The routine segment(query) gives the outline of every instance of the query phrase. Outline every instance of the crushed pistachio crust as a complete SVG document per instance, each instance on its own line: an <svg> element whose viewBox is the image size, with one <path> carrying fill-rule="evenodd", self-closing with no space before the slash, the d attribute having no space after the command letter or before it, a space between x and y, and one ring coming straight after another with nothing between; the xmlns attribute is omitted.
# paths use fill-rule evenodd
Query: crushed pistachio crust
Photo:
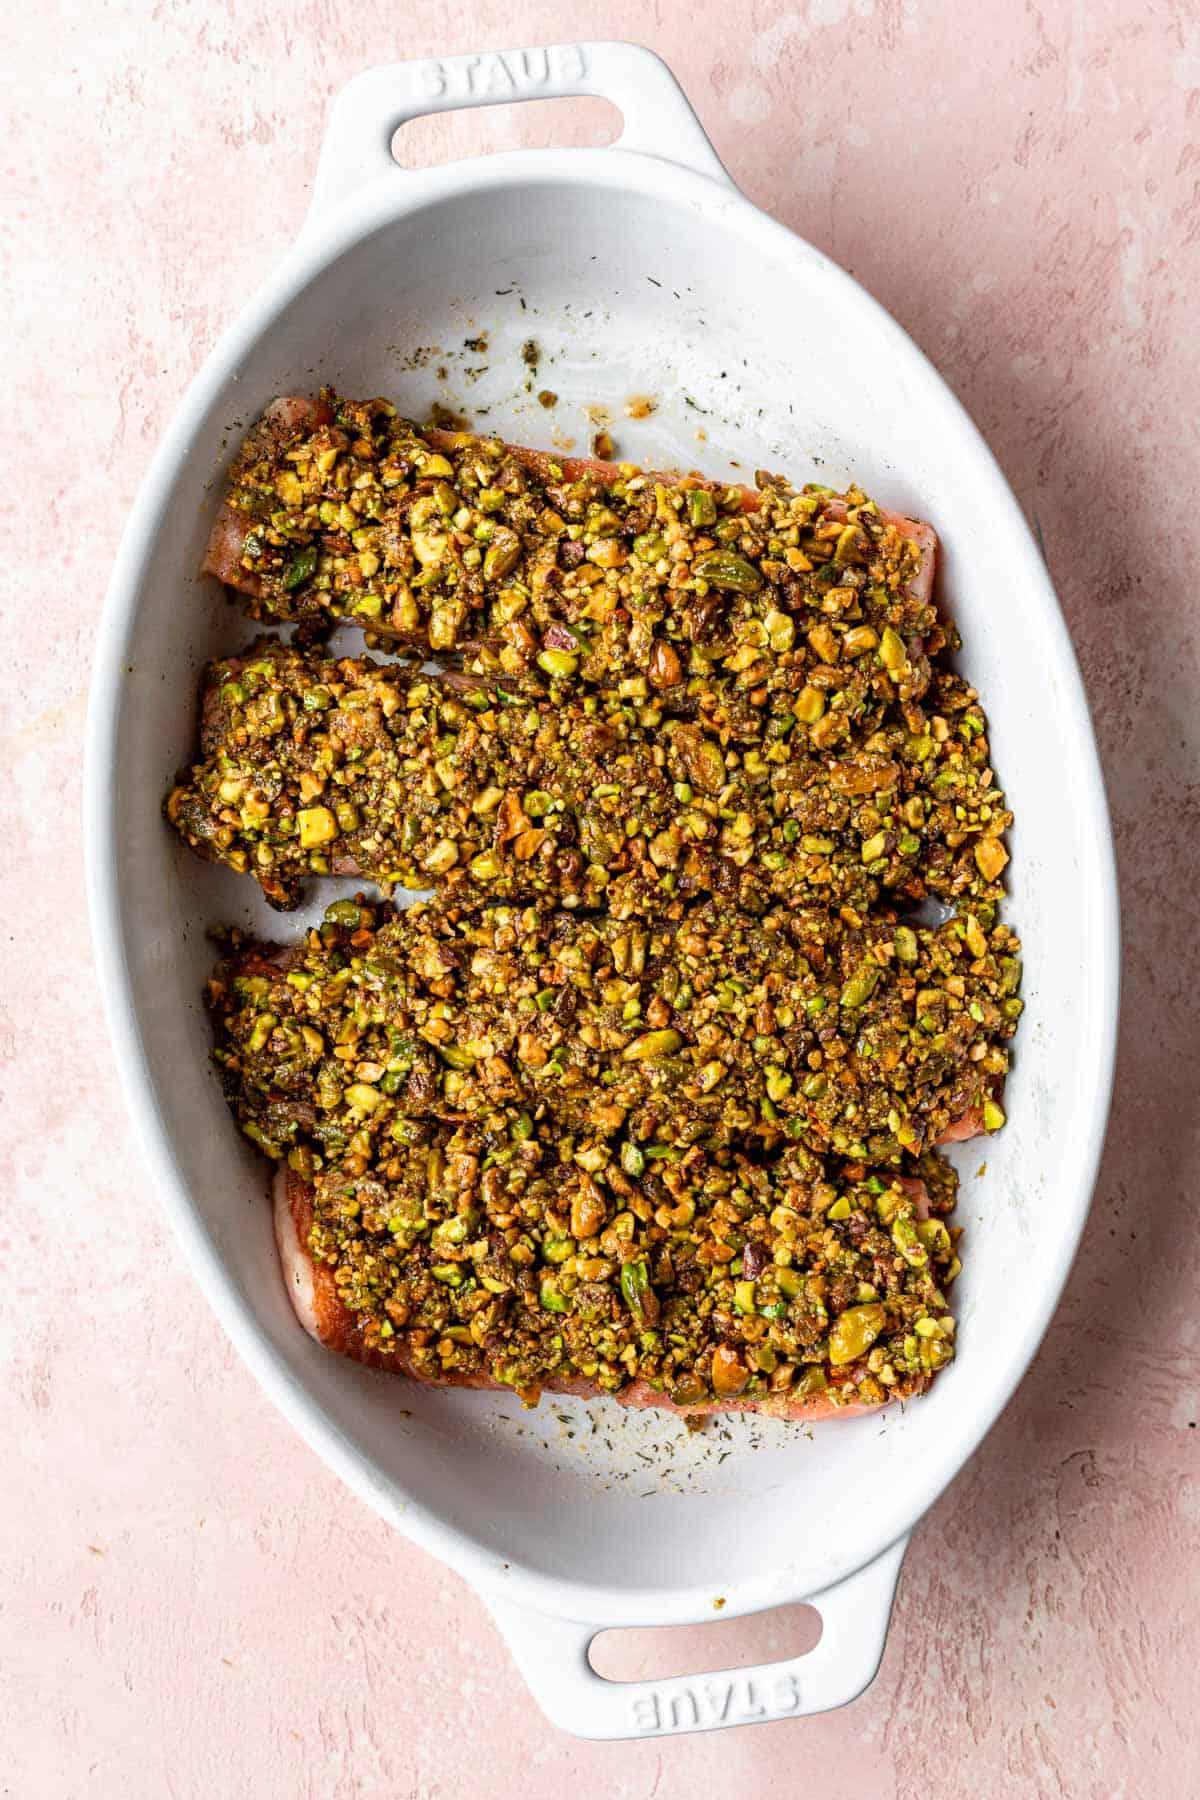
<svg viewBox="0 0 1200 1800"><path fill-rule="evenodd" d="M304 425L251 437L231 474L227 504L242 526L239 576L252 616L321 633L345 618L380 636L446 653L468 648L478 669L511 674L536 669L552 680L667 694L695 679L727 676L748 693L766 683L792 696L820 749L836 742L882 700L920 698L942 636L935 608L917 579L922 560L919 548L859 490L802 489L760 471L758 493L690 478L665 480L624 465L610 471L564 466L546 457L523 457L497 439L421 431L381 399L352 403L327 393Z"/></svg>
<svg viewBox="0 0 1200 1800"><path fill-rule="evenodd" d="M563 904L653 915L678 900L716 892L749 912L781 901L870 908L884 895L894 904L916 904L927 896L968 903L990 921L1007 855L1000 837L1010 818L989 766L985 722L973 690L952 672L937 667L925 699L855 741L820 751L794 712L767 704L738 729L723 717L719 699L678 716L606 690L551 698L534 686L495 678L443 676L270 643L207 670L202 698L202 759L167 800L168 815L192 847L255 877L276 906L295 904L305 877L342 872L412 889L433 886L454 897L553 897Z"/></svg>
<svg viewBox="0 0 1200 1800"><path fill-rule="evenodd" d="M211 995L223 1058L237 1071L239 1104L270 1144L287 1147L268 1116L279 1098L320 1114L322 1130L348 1142L362 1115L470 1119L504 1106L532 1113L544 1106L564 1130L615 1143L632 1117L641 1138L771 1148L785 1135L820 1151L890 1164L923 1149L963 1115L983 1111L1008 1067L1004 1041L1016 1027L1019 967L1008 928L954 920L932 930L872 917L853 927L817 910L777 910L758 921L716 904L688 908L679 920L654 924L502 904L469 911L418 905L399 915L347 899L333 903L322 931L307 934L282 971L218 973Z"/></svg>
<svg viewBox="0 0 1200 1800"><path fill-rule="evenodd" d="M816 1397L873 1402L914 1392L955 1350L944 1290L960 1268L942 1214L954 1204L953 1173L930 1156L909 1165L927 1180L925 1205L913 1180L849 1157L817 1157L777 1113L764 1089L781 1081L781 1063L767 1066L763 1085L738 1060L727 991L666 1010L672 1020L694 1011L719 1019L734 1104L713 1077L719 1038L699 1027L688 1055L679 1030L623 1019L629 1001L603 1001L603 988L627 988L639 969L660 984L669 965L638 942L578 932L587 922L559 914L548 935L570 926L557 958L545 959L546 922L527 912L513 959L531 971L507 1009L517 1048L508 1059L445 1033L448 960L471 984L470 961L486 961L480 993L505 974L480 944L506 945L519 914L501 908L462 939L469 955L453 962L443 913L385 915L360 902L335 902L325 925L282 957L236 948L209 984L219 1057L243 1131L314 1186L311 1243L373 1350L399 1349L415 1372L486 1376L527 1392L548 1379L580 1377L614 1390L637 1378L682 1405L735 1397ZM606 1021L607 1050L584 1075L562 995L583 994L573 1015L584 1042ZM562 977L554 1002L533 986L553 964ZM770 1022L759 998L749 1028ZM757 1121L744 1097L756 1088Z"/></svg>
<svg viewBox="0 0 1200 1800"><path fill-rule="evenodd" d="M875 1403L917 1391L952 1356L954 1326L943 1291L959 1268L950 1232L940 1217L922 1217L912 1194L894 1178L848 1169L829 1176L820 1162L793 1146L769 1167L696 1148L646 1162L634 1181L619 1160L604 1161L564 1139L511 1115L500 1113L454 1130L408 1121L369 1173L355 1175L353 1156L315 1180L312 1248L333 1270L341 1302L365 1324L365 1344L378 1353L396 1345L417 1375L482 1375L530 1394L544 1381L582 1378L614 1392L632 1380L647 1382L681 1406L728 1399L793 1401L818 1395Z"/></svg>
<svg viewBox="0 0 1200 1800"><path fill-rule="evenodd" d="M832 937L827 914L779 910L757 921L711 905L659 924L504 905L459 912L443 903L396 914L361 900L333 902L324 924L288 953L236 946L209 983L218 1057L242 1128L263 1151L314 1184L313 1251L332 1266L340 1295L378 1351L393 1345L422 1368L490 1377L528 1390L549 1377L648 1382L679 1402L774 1393L877 1400L912 1390L953 1351L942 1289L958 1269L950 1235L914 1216L912 1195L896 1182L918 1172L935 1214L952 1205L952 1171L921 1149L968 1109L991 1110L1020 1004L1012 934L997 924L977 956L957 920L931 931L873 918Z"/></svg>
<svg viewBox="0 0 1200 1800"><path fill-rule="evenodd" d="M757 491L557 461L492 440L415 428L384 401L346 402L328 393L246 440L227 494L220 569L258 619L299 626L294 645L265 642L206 671L199 759L167 798L167 816L194 850L253 876L276 907L296 905L308 879L340 874L438 894L403 913L361 896L332 903L321 926L284 951L231 938L208 988L218 1064L242 1131L311 1197L310 1243L368 1351L422 1378L500 1381L532 1402L545 1384L639 1385L680 1406L870 1404L919 1393L955 1353L946 1290L960 1269L950 1214L958 1180L936 1143L1005 1123L1000 1098L1021 1006L1019 941L999 916L1010 814L994 777L979 697L946 662L959 640L930 603L927 529L883 512L864 496L758 477ZM441 672L329 655L315 641L346 620L377 642L453 659Z"/></svg>

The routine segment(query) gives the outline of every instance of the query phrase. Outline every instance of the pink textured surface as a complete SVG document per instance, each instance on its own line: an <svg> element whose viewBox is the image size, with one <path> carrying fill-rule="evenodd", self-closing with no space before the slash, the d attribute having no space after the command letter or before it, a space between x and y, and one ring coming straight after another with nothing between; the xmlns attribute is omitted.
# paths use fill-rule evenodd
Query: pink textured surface
<svg viewBox="0 0 1200 1800"><path fill-rule="evenodd" d="M5 1093L0 1531L0 1788L24 1796L358 1795L597 1794L674 1800L712 1789L857 1796L1194 1795L1200 1788L1194 1676L1200 1637L1200 1382L1195 901L1197 808L1197 296L1200 291L1200 27L1188 0L964 8L955 0L735 0L706 12L635 4L326 5L132 0L121 6L9 9L3 289L15 313L17 418L7 460L21 542L54 546L0 567L9 648L2 738L7 900L0 1033ZM167 1236L128 1138L92 980L80 880L76 796L89 651L107 569L136 483L189 375L297 229L328 96L354 71L394 57L574 35L642 36L673 62L729 168L750 195L843 262L891 308L945 372L983 427L1042 535L1086 669L1118 820L1127 938L1125 1023L1113 1129L1084 1250L1043 1353L999 1427L914 1539L880 1679L842 1715L711 1738L603 1747L572 1742L543 1722L475 1597L342 1490L269 1408L216 1330ZM413 138L413 155L510 139L527 124L479 115ZM724 1627L748 1655L780 1648L777 1620ZM605 129L595 107L578 124L586 140Z"/></svg>

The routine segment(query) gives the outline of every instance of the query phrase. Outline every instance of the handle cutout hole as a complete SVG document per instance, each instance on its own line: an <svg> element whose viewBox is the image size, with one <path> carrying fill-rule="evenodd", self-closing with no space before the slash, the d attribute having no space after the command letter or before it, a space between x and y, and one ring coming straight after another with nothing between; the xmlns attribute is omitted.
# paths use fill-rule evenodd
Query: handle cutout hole
<svg viewBox="0 0 1200 1800"><path fill-rule="evenodd" d="M406 122L397 128L391 142L392 157L400 166L414 169L440 165L474 156L521 148L602 148L614 143L624 125L621 113L612 102L596 96L566 96L488 105L433 114Z"/></svg>
<svg viewBox="0 0 1200 1800"><path fill-rule="evenodd" d="M717 1618L711 1623L675 1627L614 1629L599 1633L590 1646L589 1659L595 1674L612 1681L658 1681L682 1675L701 1675L724 1669L743 1668L806 1655L816 1648L822 1633L821 1614L811 1606L798 1604L728 1620Z"/></svg>

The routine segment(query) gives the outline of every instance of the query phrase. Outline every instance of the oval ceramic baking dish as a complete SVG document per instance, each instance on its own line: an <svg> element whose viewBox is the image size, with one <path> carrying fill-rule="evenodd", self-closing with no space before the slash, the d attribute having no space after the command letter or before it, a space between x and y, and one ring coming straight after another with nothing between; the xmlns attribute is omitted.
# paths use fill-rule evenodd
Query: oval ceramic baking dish
<svg viewBox="0 0 1200 1800"><path fill-rule="evenodd" d="M1118 949L1111 838L1093 736L1074 656L1041 557L993 458L945 385L897 326L840 269L751 206L730 183L668 70L647 50L614 42L396 65L359 76L337 99L302 239L198 375L154 460L124 535L98 645L89 729L86 813L95 948L121 1076L150 1170L202 1289L258 1379L307 1440L384 1517L466 1577L487 1600L538 1700L556 1724L593 1738L664 1733L816 1712L851 1700L876 1671L907 1535L985 1435L1032 1358L1063 1286L1086 1213L1105 1127L1117 1013ZM234 878L190 859L160 822L161 795L190 748L194 683L205 658L245 643L250 628L197 573L215 503L213 485L245 427L273 396L325 382L351 394L385 393L414 416L446 397L510 440L546 442L558 420L586 439L585 404L612 410L621 453L651 466L760 464L840 485L853 473L881 502L934 520L944 545L942 581L992 722L994 753L1015 813L1010 915L1025 940L1027 1009L1006 1101L1010 1125L985 1151L967 1146L960 1214L971 1248L958 1292L960 1359L916 1405L806 1430L752 1418L690 1437L676 1420L558 1402L524 1414L514 1396L424 1390L327 1355L301 1332L281 1289L261 1168L233 1132L212 1070L200 993L212 954L204 932L218 918L274 929ZM708 1620L804 1599L819 1606L825 1631L813 1654L771 1667L655 1684L610 1683L593 1674L586 1651L598 1628ZM520 151L416 173L397 168L389 151L395 127L421 113L500 99L603 94L623 110L625 133L611 150ZM641 423L620 416L635 391L658 401ZM527 389L545 385L561 397L550 415ZM521 351L533 340L540 372L532 383Z"/></svg>

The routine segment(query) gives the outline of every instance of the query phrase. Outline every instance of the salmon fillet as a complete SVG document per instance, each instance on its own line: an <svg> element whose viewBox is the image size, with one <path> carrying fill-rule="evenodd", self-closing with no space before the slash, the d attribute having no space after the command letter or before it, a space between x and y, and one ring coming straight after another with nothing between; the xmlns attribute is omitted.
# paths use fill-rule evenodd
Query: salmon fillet
<svg viewBox="0 0 1200 1800"><path fill-rule="evenodd" d="M740 723L704 693L691 710L642 725L612 693L549 697L535 685L330 656L321 650L267 641L207 669L202 690L200 759L167 798L167 816L194 851L254 877L274 906L295 906L307 877L340 874L462 898L557 897L563 904L653 914L680 900L714 892L743 910L759 912L772 903L910 907L931 894L948 903L999 899L1000 885L983 879L975 852L1001 835L1010 817L996 797L983 718L972 689L951 671L936 669L929 695L935 713L963 726L940 740L914 736L901 718L887 719L864 742L818 754L798 725L762 750L763 721Z"/></svg>
<svg viewBox="0 0 1200 1800"><path fill-rule="evenodd" d="M327 400L302 396L276 398L246 438L242 454L259 449L275 456L299 433L333 423L334 409ZM245 516L231 507L227 497L221 504L209 540L201 572L213 576L237 591L253 597L261 593L261 582L243 563L248 522ZM574 482L589 474L609 483L621 478L622 465L612 461L561 455L527 447L510 446L513 455L542 482ZM883 507L880 515L919 547L921 562L909 587L914 597L925 603L931 599L936 563L937 535L931 524ZM476 434L426 426L421 435L435 448L445 453L479 441ZM742 503L747 514L759 509L761 491L741 485ZM675 483L683 478L680 471L655 472L652 479ZM715 489L719 484L689 477L697 485Z"/></svg>
<svg viewBox="0 0 1200 1800"><path fill-rule="evenodd" d="M438 428L418 432L379 402L347 403L291 397L275 402L247 437L214 526L203 568L246 597L255 617L298 621L303 632L319 636L344 617L395 646L468 653L484 666L510 673L537 666L554 677L639 682L670 696L692 669L732 673L749 688L782 657L784 677L799 689L805 667L821 674L827 654L810 628L871 636L845 660L838 726L850 721L864 669L883 666L901 700L917 700L929 682L929 657L946 641L931 602L937 539L930 525L872 506L860 492L796 491L764 473L759 487L727 487L696 476L642 473L631 466L550 454ZM680 586L677 553L690 546L692 579ZM739 511L751 535L740 555L735 534ZM388 424L379 449L369 435L381 417ZM473 497L469 506L444 477L449 472ZM374 485L371 501L359 491L363 480ZM339 489L338 466L351 470Z"/></svg>
<svg viewBox="0 0 1200 1800"><path fill-rule="evenodd" d="M291 1306L304 1330L325 1348L372 1368L433 1384L505 1392L505 1384L481 1375L448 1373L434 1379L419 1369L402 1345L385 1353L370 1345L357 1319L342 1305L332 1271L314 1258L308 1242L313 1223L312 1184L285 1167L273 1178L273 1221L283 1283ZM679 1404L644 1381L633 1382L614 1393L589 1379L552 1379L541 1383L541 1392L587 1398L610 1398L631 1409L655 1408L689 1418L721 1413L753 1412L797 1422L849 1417L878 1410L889 1402L839 1401L823 1393L800 1396L781 1394L759 1399L727 1398ZM928 1196L923 1181L907 1178L901 1183L914 1199L919 1217L929 1218ZM913 1379L895 1399L911 1399L928 1388L931 1377Z"/></svg>
<svg viewBox="0 0 1200 1800"><path fill-rule="evenodd" d="M288 1291L306 1328L329 1349L427 1381L583 1393L613 1391L627 1405L673 1405L680 1411L755 1409L810 1419L923 1391L931 1366L904 1353L884 1385L855 1349L834 1351L834 1331L857 1310L879 1315L868 1338L890 1333L888 1356L900 1356L898 1332L942 1331L945 1284L957 1270L952 1240L937 1218L953 1205L951 1173L930 1155L917 1175L868 1175L869 1164L818 1154L778 1126L763 1136L764 1162L747 1158L712 1109L709 1075L672 1093L669 1060L623 1064L631 1073L580 1092L566 1063L542 1096L513 1088L514 1064L495 1056L472 1077L465 1048L486 1036L493 1052L503 1049L503 1012L456 1016L452 968L470 988L479 974L531 1025L534 1016L502 962L513 909L497 909L494 932L474 930L474 948L445 954L438 912L387 920L374 934L366 906L336 902L337 924L309 936L301 950L248 946L220 968L211 994L220 1063L242 1129L281 1166L275 1193L276 1232ZM595 1360L591 1323L632 1354L642 1304L673 1342L698 1347L702 1371L698 1387L673 1356L655 1384L608 1361L603 1383L554 1374ZM598 928L563 918L562 952L577 973L595 959L598 978L583 990L571 1031L593 1039L605 1015L584 1012L608 991L604 952L576 954ZM798 1347L830 1335L828 1380L791 1381L795 1363L754 1362L767 1320L781 1319L780 1355L803 1360ZM736 1281L705 1282L703 1265L734 1255L724 1239L731 1222L742 1250ZM632 1206L651 1235L636 1252L642 1287L625 1285L631 1242L615 1221L635 1229ZM461 1328L497 1293L501 1313L474 1350ZM720 936L711 951L751 977L752 947ZM424 1030L449 1031L450 1070L428 1060ZM901 1192L937 1238L919 1243L895 1201ZM618 941L655 985L660 952ZM828 1316L810 1317L809 1280L831 1281ZM694 979L703 987L698 914L688 924ZM438 1284L467 1274L466 1311ZM452 1322L468 1351L440 1361ZM724 1381L707 1373L714 1342L727 1358ZM567 1296L580 1281L592 1283L576 1319ZM509 1228L520 1219L534 1235L517 1238ZM545 1350L562 1329L567 1349ZM555 1003L538 1018L567 1017ZM560 1295L559 1263L572 1280ZM343 1076L327 1054L337 1044Z"/></svg>
<svg viewBox="0 0 1200 1800"><path fill-rule="evenodd" d="M999 1088L1006 1060L996 1037L1004 1022L988 991L1004 978L999 957L985 958L963 1005L943 1031L924 1030L944 996L929 985L957 943L953 925L912 932L914 963L884 967L899 927L874 917L862 929L829 925L819 913L794 911L756 921L713 901L652 925L510 903L457 910L419 904L398 915L360 901L335 901L324 927L287 952L242 947L213 974L208 995L219 1060L233 1072L235 1110L263 1146L281 1154L304 1136L314 1100L329 1114L321 1081L329 1043L356 1042L356 1060L387 1076L385 1117L482 1121L497 1109L552 1112L561 1129L578 1137L596 1129L598 1096L623 1116L650 1108L656 1125L694 1123L694 1140L725 1147L790 1138L813 1151L894 1167L932 1142L974 1135ZM834 1056L836 1080L811 1075L828 1016L839 1019L846 1046ZM659 990L683 968L693 992L682 1012L666 1006ZM790 1007L788 1026L762 1034L776 1006Z"/></svg>

